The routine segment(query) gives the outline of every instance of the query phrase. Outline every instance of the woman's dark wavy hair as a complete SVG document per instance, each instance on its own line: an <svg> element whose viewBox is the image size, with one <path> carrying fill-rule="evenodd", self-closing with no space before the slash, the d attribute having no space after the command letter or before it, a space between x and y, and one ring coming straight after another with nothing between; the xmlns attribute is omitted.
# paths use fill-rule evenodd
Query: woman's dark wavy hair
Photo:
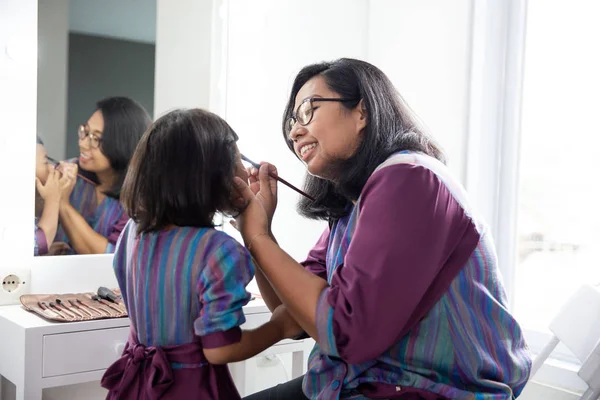
<svg viewBox="0 0 600 400"><path fill-rule="evenodd" d="M199 109L174 110L155 121L142 138L134 154L123 186L121 200L127 213L137 224L137 233L157 231L170 225L202 227L213 227L213 217L216 212L233 212L238 211L232 201L231 195L237 157L236 143L238 136L225 121L213 113Z"/></svg>
<svg viewBox="0 0 600 400"><path fill-rule="evenodd" d="M362 98L367 115L367 124L362 135L363 139L357 151L350 159L341 161L339 170L344 172L333 182L307 174L304 189L315 201L302 198L298 204L298 212L307 218L327 220L332 222L347 214L353 200L357 200L367 180L379 164L396 152L406 150L424 153L445 163L445 157L439 145L419 126L417 118L402 98L386 75L376 67L361 60L344 58L331 62L324 62L306 66L296 75L283 117L282 130L289 149L297 156L293 147L293 141L289 139L286 121L290 118L293 112L297 94L307 81L317 76L323 77L328 87L342 98L358 99L356 101L339 103L349 110L354 109Z"/></svg>
<svg viewBox="0 0 600 400"><path fill-rule="evenodd" d="M150 125L152 121L147 111L138 102L126 97L108 97L96 103L96 109L101 111L103 117L104 125L100 150L108 158L111 168L116 172L116 178L114 186L104 193L110 197L119 199L121 190L130 160L141 137ZM81 174L94 182L99 183L98 179L95 173L79 168Z"/></svg>

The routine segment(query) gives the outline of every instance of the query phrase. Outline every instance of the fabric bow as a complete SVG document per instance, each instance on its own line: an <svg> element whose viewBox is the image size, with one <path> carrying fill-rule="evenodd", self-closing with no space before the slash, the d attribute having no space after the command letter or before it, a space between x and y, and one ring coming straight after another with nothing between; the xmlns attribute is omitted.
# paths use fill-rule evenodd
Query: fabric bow
<svg viewBox="0 0 600 400"><path fill-rule="evenodd" d="M149 400L158 400L169 388L173 384L173 379L171 366L163 350L159 347L149 347L139 344L128 344L119 360L117 361L107 369L101 381L101 386L111 391L121 394L127 394L127 398L135 398ZM147 382L144 388L142 386L141 381Z"/></svg>

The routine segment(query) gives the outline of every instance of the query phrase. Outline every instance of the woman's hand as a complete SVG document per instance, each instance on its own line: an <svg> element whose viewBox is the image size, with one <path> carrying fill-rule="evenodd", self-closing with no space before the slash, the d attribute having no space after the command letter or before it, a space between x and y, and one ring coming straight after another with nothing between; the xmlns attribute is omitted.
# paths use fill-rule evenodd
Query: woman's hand
<svg viewBox="0 0 600 400"><path fill-rule="evenodd" d="M261 203L267 214L270 229L275 211L277 206L278 197L277 196L277 181L270 176L278 176L277 168L274 165L266 163L261 163L261 167L260 171L254 167L248 167L248 175L250 184L250 188L252 192Z"/></svg>
<svg viewBox="0 0 600 400"><path fill-rule="evenodd" d="M61 180L60 173L54 168L50 168L50 170L45 185L36 177L36 186L39 193L45 203L56 202L57 204L60 200L61 195L60 180Z"/></svg>
<svg viewBox="0 0 600 400"><path fill-rule="evenodd" d="M78 168L77 164L64 162L59 163L59 169L62 173L62 177L60 181L60 190L61 194L60 198L62 204L69 204L69 199L75 185L77 176Z"/></svg>
<svg viewBox="0 0 600 400"><path fill-rule="evenodd" d="M297 322L293 318L289 313L287 309L284 305L279 305L273 312L271 319L271 321L277 324L281 330L281 334L283 338L288 338L290 339L298 337L299 335L303 333L303 330Z"/></svg>
<svg viewBox="0 0 600 400"><path fill-rule="evenodd" d="M269 216L259 197L272 200L273 194L270 180L275 180L268 177L268 165L264 164L259 172L259 181L254 183L259 183L259 189L255 195L248 184L242 179L238 177L234 177L234 190L237 197L237 202L245 204L243 211L236 219L236 226L242 235L246 246L250 247L253 241L256 237L264 235L269 236ZM263 175L261 179L261 172Z"/></svg>

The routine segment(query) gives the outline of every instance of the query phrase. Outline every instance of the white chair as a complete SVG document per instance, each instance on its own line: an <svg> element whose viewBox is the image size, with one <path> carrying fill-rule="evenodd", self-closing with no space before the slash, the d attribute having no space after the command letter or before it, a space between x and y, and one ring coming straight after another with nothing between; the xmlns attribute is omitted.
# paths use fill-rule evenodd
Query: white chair
<svg viewBox="0 0 600 400"><path fill-rule="evenodd" d="M568 300L553 320L549 327L554 336L533 361L530 380L536 374L557 345L561 342L582 362L582 366L578 372L579 377L590 387L579 400L596 400L600 398L600 287L595 287L588 285L584 285Z"/></svg>

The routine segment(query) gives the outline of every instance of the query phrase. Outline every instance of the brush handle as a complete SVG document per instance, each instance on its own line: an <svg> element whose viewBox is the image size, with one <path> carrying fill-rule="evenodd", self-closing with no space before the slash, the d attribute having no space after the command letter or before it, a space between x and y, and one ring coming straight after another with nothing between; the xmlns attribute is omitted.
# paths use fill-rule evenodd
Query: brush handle
<svg viewBox="0 0 600 400"><path fill-rule="evenodd" d="M54 167L58 169L60 162L48 156L46 157L53 165L54 163ZM96 186L97 184L88 178L79 173L77 173L77 176L86 181Z"/></svg>
<svg viewBox="0 0 600 400"><path fill-rule="evenodd" d="M315 200L314 198L303 191L297 188L282 178L278 177L279 176L274 176L271 174L269 174L270 176L300 194L306 197L312 201L316 201Z"/></svg>
<svg viewBox="0 0 600 400"><path fill-rule="evenodd" d="M315 199L311 196L296 187L282 178L271 173L268 173L270 177L287 186L291 189L304 196L313 201L315 201ZM242 154L241 155L242 160L246 161L254 167L258 169L260 169L261 165L252 161Z"/></svg>
<svg viewBox="0 0 600 400"><path fill-rule="evenodd" d="M76 308L82 312L85 312L88 316L93 317L93 315L88 311L78 305L72 300L68 300L69 303L75 308Z"/></svg>

